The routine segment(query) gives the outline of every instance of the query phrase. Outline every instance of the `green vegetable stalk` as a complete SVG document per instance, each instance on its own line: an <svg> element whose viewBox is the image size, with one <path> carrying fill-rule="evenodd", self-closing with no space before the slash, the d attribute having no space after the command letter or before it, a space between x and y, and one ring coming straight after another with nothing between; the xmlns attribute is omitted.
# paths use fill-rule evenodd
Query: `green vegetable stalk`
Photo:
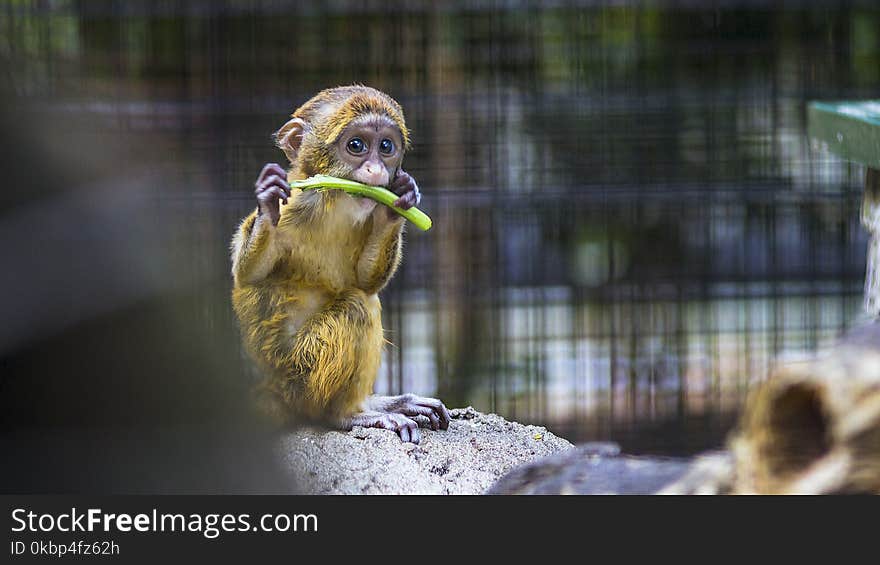
<svg viewBox="0 0 880 565"><path fill-rule="evenodd" d="M342 190L350 194L369 198L391 208L395 212L411 222L421 230L426 231L432 227L432 221L430 217L415 207L405 210L392 205L400 196L382 187L372 186L349 180L325 175L316 175L307 179L293 182L289 186L305 191L310 190L320 190L337 189Z"/></svg>

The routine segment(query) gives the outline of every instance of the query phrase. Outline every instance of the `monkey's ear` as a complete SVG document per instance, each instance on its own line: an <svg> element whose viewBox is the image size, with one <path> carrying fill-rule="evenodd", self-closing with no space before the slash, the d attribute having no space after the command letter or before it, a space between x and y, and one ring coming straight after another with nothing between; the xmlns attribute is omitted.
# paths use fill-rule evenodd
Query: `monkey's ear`
<svg viewBox="0 0 880 565"><path fill-rule="evenodd" d="M291 163L295 161L304 136L308 128L308 124L300 118L293 118L283 125L274 135L277 146L284 151Z"/></svg>

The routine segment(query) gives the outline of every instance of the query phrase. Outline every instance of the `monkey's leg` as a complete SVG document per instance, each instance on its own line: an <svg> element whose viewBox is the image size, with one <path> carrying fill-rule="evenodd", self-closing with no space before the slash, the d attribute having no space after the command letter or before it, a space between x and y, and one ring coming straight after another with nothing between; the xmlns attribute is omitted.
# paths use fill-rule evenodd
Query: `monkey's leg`
<svg viewBox="0 0 880 565"><path fill-rule="evenodd" d="M343 429L350 429L354 426L375 427L396 431L403 441L419 442L420 436L417 423L402 414L381 412L367 408L363 413L364 401L371 392L380 361L384 341L377 297L367 295L358 289L340 294L320 311L309 318L297 332L292 342L282 338L283 332L267 332L264 347L276 368L273 372L276 376L263 388L286 410L310 419L329 420Z"/></svg>
<svg viewBox="0 0 880 565"><path fill-rule="evenodd" d="M405 394L398 396L372 396L364 403L369 409L380 413L393 414L401 414L405 416L414 417L419 415L427 417L433 430L448 429L451 419L451 414L442 402L438 399L418 396L413 394Z"/></svg>
<svg viewBox="0 0 880 565"><path fill-rule="evenodd" d="M387 413L375 411L364 411L342 421L341 424L342 429L349 430L355 426L370 427L381 428L394 431L398 434L403 442L411 442L416 444L420 443L420 435L418 423L402 414L396 413Z"/></svg>
<svg viewBox="0 0 880 565"><path fill-rule="evenodd" d="M351 415L358 410L371 391L380 362L383 343L379 301L375 296L369 297L361 291L354 289L339 294L325 306L306 320L293 337L292 344L282 338L280 355L276 355L277 362L287 367L289 378L298 385L300 398L296 399L297 408L305 411L307 416L334 419Z"/></svg>

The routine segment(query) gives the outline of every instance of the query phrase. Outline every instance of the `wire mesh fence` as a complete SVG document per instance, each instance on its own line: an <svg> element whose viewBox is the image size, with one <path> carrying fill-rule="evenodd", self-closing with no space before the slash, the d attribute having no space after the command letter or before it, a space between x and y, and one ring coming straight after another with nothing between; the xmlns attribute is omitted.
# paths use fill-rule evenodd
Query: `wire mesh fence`
<svg viewBox="0 0 880 565"><path fill-rule="evenodd" d="M121 147L132 176L154 180L157 229L172 235L178 278L199 289L197 313L207 327L231 327L227 245L237 221L253 207L250 185L264 162L282 159L269 138L295 107L321 88L360 81L387 91L402 103L415 140L405 165L426 193L422 207L435 218L432 232L409 234L404 265L382 298L389 345L377 383L379 392L413 391L548 425L572 439L623 438L637 450L675 451L717 444L750 385L778 361L815 351L860 319L867 238L857 221L863 169L840 162L810 142L805 133L805 103L811 99L872 97L880 84L880 11L872 2L821 3L722 2L706 8L702 3L569 2L333 3L231 2L15 2L0 9L5 95L20 104L25 115L61 126L87 154L108 146ZM664 428L670 422L699 429Z"/></svg>

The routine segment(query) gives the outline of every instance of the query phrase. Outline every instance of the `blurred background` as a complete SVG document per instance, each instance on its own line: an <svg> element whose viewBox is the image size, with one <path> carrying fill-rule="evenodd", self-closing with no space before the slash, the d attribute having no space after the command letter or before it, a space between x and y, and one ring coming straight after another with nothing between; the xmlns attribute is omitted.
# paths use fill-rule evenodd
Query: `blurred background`
<svg viewBox="0 0 880 565"><path fill-rule="evenodd" d="M238 221L253 209L252 185L263 163L283 159L269 137L296 107L323 88L357 81L386 91L402 104L415 142L404 166L418 180L435 227L427 233L409 229L403 266L382 298L389 340L376 392L414 392L547 427L572 441L616 440L629 452L682 455L721 445L750 386L779 361L804 356L827 344L861 318L867 235L858 223L864 168L837 160L805 136L805 104L811 100L876 98L880 84L880 8L874 1L818 2L739 0L657 2L603 1L334 2L230 1L6 1L0 10L0 115L5 183L0 199L2 317L0 332L0 417L8 490L274 490L277 476L259 464L262 446L244 405L251 367L241 351L231 310L228 245Z"/></svg>

